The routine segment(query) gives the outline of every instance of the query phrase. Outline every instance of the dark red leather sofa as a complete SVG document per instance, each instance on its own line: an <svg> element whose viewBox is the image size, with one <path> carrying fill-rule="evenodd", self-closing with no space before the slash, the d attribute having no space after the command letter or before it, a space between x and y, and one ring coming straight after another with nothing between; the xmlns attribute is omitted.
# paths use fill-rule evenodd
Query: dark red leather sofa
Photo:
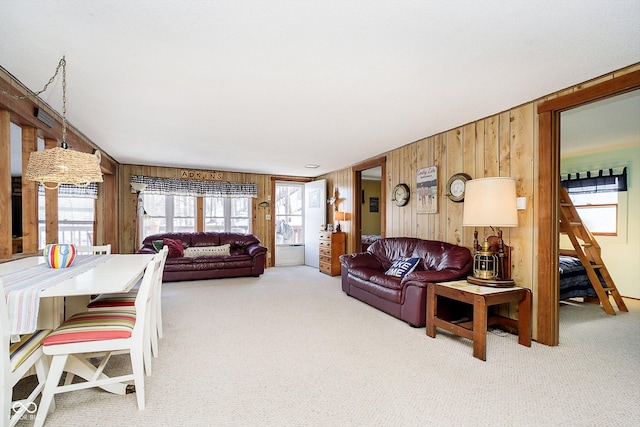
<svg viewBox="0 0 640 427"><path fill-rule="evenodd" d="M164 282L233 277L253 276L257 277L264 272L265 260L267 250L255 235L227 232L196 232L194 233L164 233L147 236L144 240L142 248L137 253L157 253L152 242L161 240L172 245L177 242L184 248L203 248L229 245L229 255L221 255L187 256L171 247L164 268L163 278ZM164 239L169 239L174 242L168 242Z"/></svg>
<svg viewBox="0 0 640 427"><path fill-rule="evenodd" d="M426 326L426 303L427 283L449 281L464 278L471 272L473 264L472 254L469 249L444 242L424 240L416 238L385 238L377 241L367 248L367 252L343 255L340 258L341 266L342 288L345 293L410 324L415 327ZM401 278L384 274L396 259L418 257L419 261L414 271Z"/></svg>

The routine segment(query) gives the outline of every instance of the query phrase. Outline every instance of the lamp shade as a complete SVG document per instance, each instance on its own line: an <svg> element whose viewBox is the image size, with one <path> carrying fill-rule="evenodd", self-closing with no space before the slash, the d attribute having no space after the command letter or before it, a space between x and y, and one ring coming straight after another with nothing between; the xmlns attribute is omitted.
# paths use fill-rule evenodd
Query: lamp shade
<svg viewBox="0 0 640 427"><path fill-rule="evenodd" d="M103 182L103 176L101 171L100 162L101 156L98 150L92 154L66 149L59 147L32 152L30 156L25 175L25 180L35 181L40 182L46 189L53 189L57 188L62 184L69 184L84 187L88 186L92 182ZM46 183L52 183L56 186L47 186Z"/></svg>
<svg viewBox="0 0 640 427"><path fill-rule="evenodd" d="M132 189L136 192L139 193L145 190L147 186L147 184L146 183L132 182L131 185Z"/></svg>
<svg viewBox="0 0 640 427"><path fill-rule="evenodd" d="M514 227L518 226L515 179L510 177L494 177L490 178L483 178L470 180L466 182L463 211L463 226L474 226L481 227L485 226L510 227Z"/></svg>
<svg viewBox="0 0 640 427"><path fill-rule="evenodd" d="M339 211L335 213L335 217L334 215L336 221L343 221L346 219L345 214L345 212Z"/></svg>

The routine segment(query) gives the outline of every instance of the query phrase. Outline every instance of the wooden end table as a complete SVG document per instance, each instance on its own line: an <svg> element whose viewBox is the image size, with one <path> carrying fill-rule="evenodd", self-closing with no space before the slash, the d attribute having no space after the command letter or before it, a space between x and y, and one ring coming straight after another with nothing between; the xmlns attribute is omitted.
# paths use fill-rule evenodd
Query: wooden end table
<svg viewBox="0 0 640 427"><path fill-rule="evenodd" d="M500 288L481 286L471 284L464 280L459 281L436 283L429 283L427 292L426 307L426 334L432 338L436 337L436 326L473 341L473 356L486 361L486 335L488 325L499 324L518 330L519 344L531 347L531 291L526 288L518 287ZM454 300L473 305L473 321L455 324L437 317L437 301L439 295ZM519 319L515 320L501 316L488 316L488 306L518 301L519 307Z"/></svg>

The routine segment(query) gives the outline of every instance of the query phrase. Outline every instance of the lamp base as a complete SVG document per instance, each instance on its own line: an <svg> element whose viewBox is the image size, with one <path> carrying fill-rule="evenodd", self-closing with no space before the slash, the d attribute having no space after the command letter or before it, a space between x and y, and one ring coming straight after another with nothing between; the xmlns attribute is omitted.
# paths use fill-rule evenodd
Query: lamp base
<svg viewBox="0 0 640 427"><path fill-rule="evenodd" d="M467 276L467 282L473 284L482 286L499 287L511 287L515 286L514 280L510 279L500 279L496 278L492 279L486 279L478 278L474 276Z"/></svg>
<svg viewBox="0 0 640 427"><path fill-rule="evenodd" d="M497 232L497 236L489 236L485 238L489 245L490 250L498 257L498 263L497 274L498 278L493 280L510 280L511 276L511 264L510 259L511 251L511 247L505 244L502 238L502 230L498 229ZM478 242L477 234L478 235L477 229L474 233L474 240L473 244L474 254L483 249Z"/></svg>

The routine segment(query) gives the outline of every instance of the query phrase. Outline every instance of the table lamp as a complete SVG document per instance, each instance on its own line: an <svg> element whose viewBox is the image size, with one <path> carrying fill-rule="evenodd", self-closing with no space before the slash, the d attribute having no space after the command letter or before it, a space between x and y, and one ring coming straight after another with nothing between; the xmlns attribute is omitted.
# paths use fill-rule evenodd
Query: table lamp
<svg viewBox="0 0 640 427"><path fill-rule="evenodd" d="M511 277L510 254L511 248L503 243L501 227L516 227L518 223L516 201L516 192L515 179L508 177L493 177L470 180L466 182L463 212L463 226L470 227L491 227L497 235L487 236L482 244L478 244L478 232L474 230L474 262L473 275L466 279L471 283L492 286L512 286L514 283Z"/></svg>
<svg viewBox="0 0 640 427"><path fill-rule="evenodd" d="M339 211L337 212L336 212L334 216L337 223L335 231L337 232L341 232L340 222L338 221L342 221L346 220L346 217L345 212Z"/></svg>

